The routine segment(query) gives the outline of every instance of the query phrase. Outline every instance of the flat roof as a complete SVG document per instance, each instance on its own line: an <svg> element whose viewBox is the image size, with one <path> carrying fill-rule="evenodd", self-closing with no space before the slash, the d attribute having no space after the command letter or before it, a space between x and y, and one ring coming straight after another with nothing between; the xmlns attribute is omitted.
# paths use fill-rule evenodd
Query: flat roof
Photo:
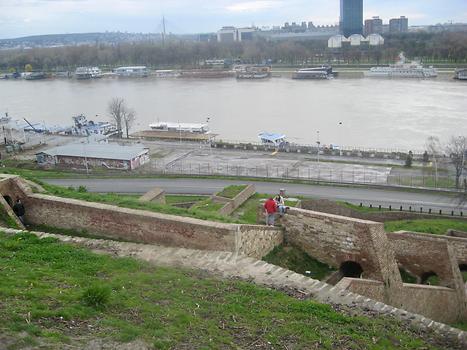
<svg viewBox="0 0 467 350"><path fill-rule="evenodd" d="M286 135L282 134L274 133L270 133L264 132L257 135L262 139L263 139L271 141L276 141L281 140L286 138Z"/></svg>
<svg viewBox="0 0 467 350"><path fill-rule="evenodd" d="M45 154L51 156L83 157L101 159L124 160L128 161L149 152L149 150L143 146L122 146L115 144L78 143L75 143L52 148L38 153L36 154Z"/></svg>

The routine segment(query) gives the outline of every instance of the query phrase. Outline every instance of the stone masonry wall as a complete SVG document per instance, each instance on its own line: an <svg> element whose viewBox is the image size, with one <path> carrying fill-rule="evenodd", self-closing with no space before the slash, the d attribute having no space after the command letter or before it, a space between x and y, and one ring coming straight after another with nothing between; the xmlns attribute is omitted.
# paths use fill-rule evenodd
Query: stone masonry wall
<svg viewBox="0 0 467 350"><path fill-rule="evenodd" d="M244 203L252 196L255 194L256 190L254 185L247 185L247 187L236 196L232 199L227 199L227 203L219 210L219 214L224 215L230 215L232 213ZM215 198L220 199L224 199L224 198L216 196L214 196Z"/></svg>
<svg viewBox="0 0 467 350"><path fill-rule="evenodd" d="M34 225L44 225L64 229L83 230L87 233L115 239L168 246L203 250L220 251L227 251L245 254L260 259L277 245L282 243L283 236L281 230L262 226L229 224L213 222L146 211L123 208L105 204L96 203L32 193L28 185L19 178L13 177L0 182L0 194L9 195L13 199L20 197L24 199L26 209L26 221Z"/></svg>
<svg viewBox="0 0 467 350"><path fill-rule="evenodd" d="M265 226L253 226L243 225L239 227L239 237L237 250L242 252L243 254L260 259L261 259L276 247L283 243L284 238L282 230Z"/></svg>

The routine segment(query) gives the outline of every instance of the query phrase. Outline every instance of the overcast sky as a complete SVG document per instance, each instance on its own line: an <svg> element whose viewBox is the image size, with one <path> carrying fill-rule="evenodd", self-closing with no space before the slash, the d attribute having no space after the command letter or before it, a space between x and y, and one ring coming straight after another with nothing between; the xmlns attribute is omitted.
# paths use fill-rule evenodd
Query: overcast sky
<svg viewBox="0 0 467 350"><path fill-rule="evenodd" d="M242 0L238 1L228 0L0 0L0 38L10 38L23 36L56 33L68 33L108 31L149 32L160 32L162 14L167 18L167 30L174 33L195 33L215 31L223 25L248 26L253 24L260 26L279 25L286 21L312 21L316 24L337 24L339 15L339 0ZM459 22L467 22L467 0L365 0L365 17L379 15L387 22L388 18L408 15L411 25L443 23L450 21Z"/></svg>

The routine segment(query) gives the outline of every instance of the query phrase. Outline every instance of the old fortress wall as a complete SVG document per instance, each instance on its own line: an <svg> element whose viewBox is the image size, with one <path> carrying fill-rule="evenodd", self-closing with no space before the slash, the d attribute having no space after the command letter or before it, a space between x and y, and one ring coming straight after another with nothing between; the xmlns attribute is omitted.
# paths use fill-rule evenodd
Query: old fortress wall
<svg viewBox="0 0 467 350"><path fill-rule="evenodd" d="M44 225L65 229L82 230L90 234L119 240L204 251L224 251L260 259L285 240L299 247L318 260L340 269L341 278L336 285L337 290L347 290L389 305L428 317L439 322L451 323L467 319L467 298L459 266L466 263L467 239L452 237L436 237L429 235L406 233L386 233L381 223L300 209L292 209L282 220L284 230L256 225L225 224L140 210L128 209L109 205L56 197L34 192L25 181L17 177L4 177L0 182L0 192L3 197L13 199L22 198L27 209L26 220L33 225ZM433 274L440 278L440 286L433 286L402 283L400 267L421 279Z"/></svg>

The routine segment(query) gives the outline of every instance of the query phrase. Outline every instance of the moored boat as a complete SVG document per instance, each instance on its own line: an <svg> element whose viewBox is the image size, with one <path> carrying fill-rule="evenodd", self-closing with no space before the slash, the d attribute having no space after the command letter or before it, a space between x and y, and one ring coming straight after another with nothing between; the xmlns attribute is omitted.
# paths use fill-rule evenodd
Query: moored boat
<svg viewBox="0 0 467 350"><path fill-rule="evenodd" d="M297 70L292 76L292 79L332 79L334 75L333 76L333 71L331 66L320 66L322 67L306 68Z"/></svg>
<svg viewBox="0 0 467 350"><path fill-rule="evenodd" d="M467 80L467 69L457 69L455 73L454 79L461 80Z"/></svg>
<svg viewBox="0 0 467 350"><path fill-rule="evenodd" d="M389 66L383 66L373 67L368 71L364 72L365 77L388 78L436 78L438 74L437 70L433 66L428 67L424 67L421 63L417 61L413 61L410 63L406 63L406 59L404 53L399 54L399 59L397 63Z"/></svg>
<svg viewBox="0 0 467 350"><path fill-rule="evenodd" d="M235 67L236 74L236 78L239 79L265 79L270 77L271 75L271 68L268 66L257 66L246 65L242 66L239 66Z"/></svg>

